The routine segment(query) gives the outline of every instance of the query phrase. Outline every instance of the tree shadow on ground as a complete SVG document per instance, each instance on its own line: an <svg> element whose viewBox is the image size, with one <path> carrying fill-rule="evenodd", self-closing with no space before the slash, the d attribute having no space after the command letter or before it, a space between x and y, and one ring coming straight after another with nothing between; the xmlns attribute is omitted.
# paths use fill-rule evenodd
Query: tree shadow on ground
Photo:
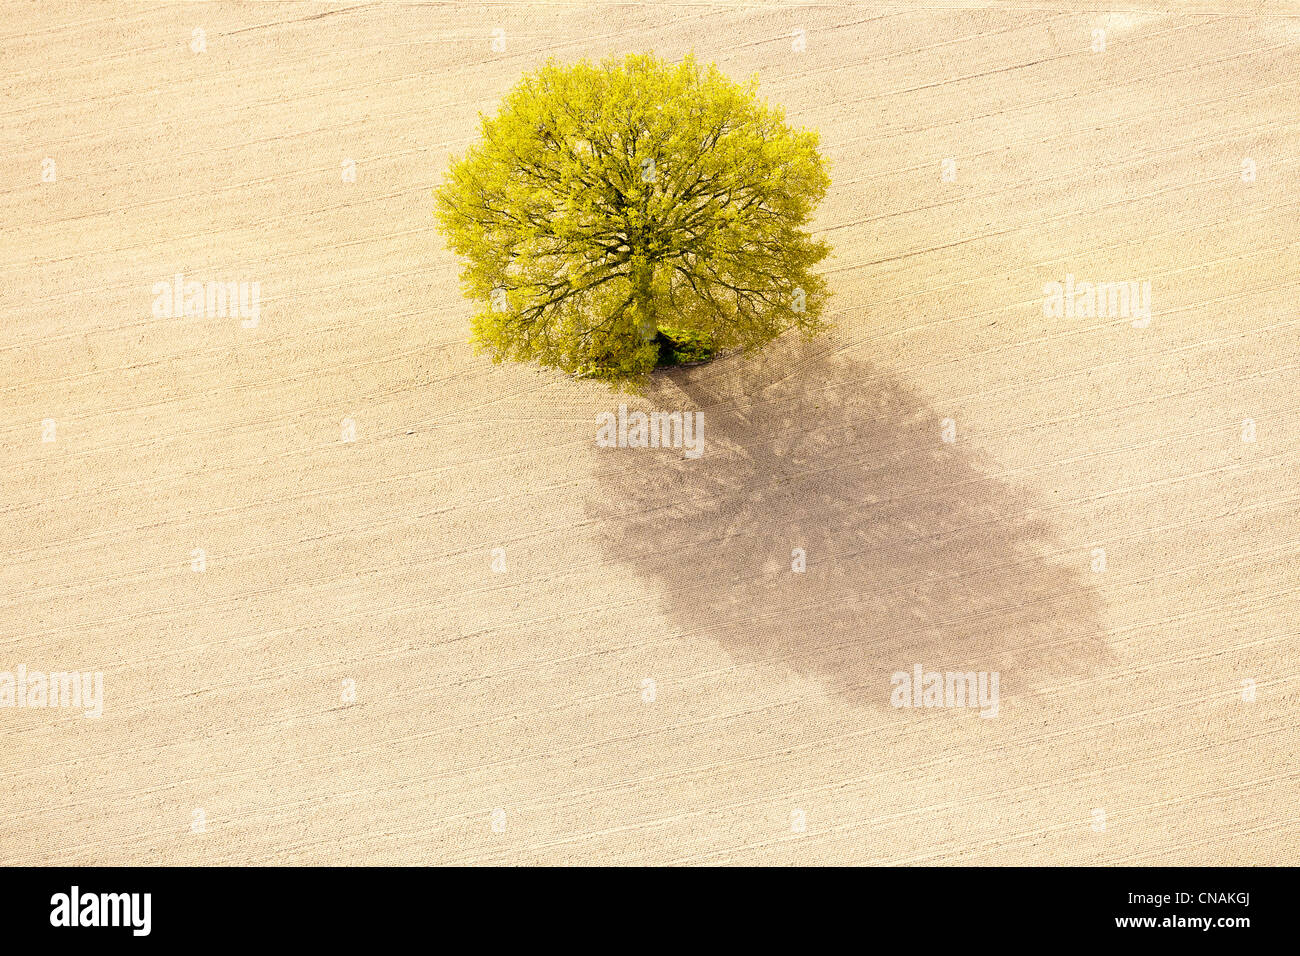
<svg viewBox="0 0 1300 956"><path fill-rule="evenodd" d="M673 449L600 448L597 492L587 504L607 559L657 587L666 615L684 640L713 640L739 664L771 662L813 678L856 705L890 707L891 675L921 665L926 671L999 671L1001 699L1090 672L1107 656L1096 593L1088 584L1089 543L1059 541L1047 513L1028 490L997 477L998 467L958 434L955 444L941 441L942 420L893 377L824 340L777 342L758 360L724 359L707 366L658 372L633 409L703 411L703 454L694 460ZM793 571L795 548L805 551L806 571Z"/></svg>

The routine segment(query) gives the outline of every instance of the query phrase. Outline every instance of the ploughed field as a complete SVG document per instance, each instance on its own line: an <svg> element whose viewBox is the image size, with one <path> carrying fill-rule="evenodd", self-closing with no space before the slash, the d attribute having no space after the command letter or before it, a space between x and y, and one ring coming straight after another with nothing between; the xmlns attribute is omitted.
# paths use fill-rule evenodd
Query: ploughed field
<svg viewBox="0 0 1300 956"><path fill-rule="evenodd" d="M1293 863L1296 857L1300 583L1300 209L1300 5L1269 1L1241 11L1219 0L1114 15L1100 3L763 6L718 5L9 3L1 6L0 259L0 863ZM472 355L456 263L433 230L431 189L504 91L549 55L565 60L647 50L714 61L820 133L834 181L815 226L832 244L833 336L661 372L643 396ZM702 454L597 442L598 415L617 420L633 411L692 414ZM33 696L39 673L101 674L101 715ZM925 692L950 672L998 682L995 709ZM184 308L190 281L213 290Z"/></svg>

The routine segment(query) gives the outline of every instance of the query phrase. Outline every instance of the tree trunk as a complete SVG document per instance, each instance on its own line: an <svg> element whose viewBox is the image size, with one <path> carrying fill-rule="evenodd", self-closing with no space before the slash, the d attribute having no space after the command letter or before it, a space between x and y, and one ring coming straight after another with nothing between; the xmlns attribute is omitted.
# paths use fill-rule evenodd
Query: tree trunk
<svg viewBox="0 0 1300 956"><path fill-rule="evenodd" d="M632 272L633 298L638 328L644 340L649 341L656 338L658 331L653 296L653 282L654 268L653 263L642 262L634 264Z"/></svg>

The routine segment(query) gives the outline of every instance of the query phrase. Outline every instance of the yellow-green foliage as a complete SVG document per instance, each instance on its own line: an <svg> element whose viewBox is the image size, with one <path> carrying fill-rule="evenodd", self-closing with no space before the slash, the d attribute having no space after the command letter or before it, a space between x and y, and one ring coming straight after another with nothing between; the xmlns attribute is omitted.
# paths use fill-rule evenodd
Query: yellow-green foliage
<svg viewBox="0 0 1300 956"><path fill-rule="evenodd" d="M824 280L811 271L830 251L804 228L829 183L813 132L788 128L781 111L759 100L756 80L737 85L714 66L703 67L690 57L675 66L647 54L616 61L546 66L524 78L507 94L497 115L482 119L482 138L450 166L444 185L435 190L438 219L452 249L464 259L464 290L484 307L473 319L474 341L498 359L528 360L617 382L636 381L655 366L659 325L709 336L717 349L756 349L791 327L811 334L824 327L820 317L827 293Z"/></svg>

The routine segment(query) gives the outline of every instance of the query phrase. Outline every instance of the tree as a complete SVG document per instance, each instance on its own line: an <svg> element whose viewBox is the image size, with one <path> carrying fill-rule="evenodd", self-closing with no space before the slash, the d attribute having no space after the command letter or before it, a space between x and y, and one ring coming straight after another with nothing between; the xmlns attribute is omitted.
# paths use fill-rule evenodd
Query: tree
<svg viewBox="0 0 1300 956"><path fill-rule="evenodd" d="M714 66L701 67L692 56L675 66L650 55L628 55L624 60L560 65L552 62L522 79L506 96L497 115L481 119L481 139L451 165L443 185L435 190L437 216L451 248L465 260L462 278L467 295L484 305L473 321L473 340L497 360L533 360L568 372L623 383L635 382L655 367L667 343L753 351L791 328L810 335L822 330L826 282L812 270L830 251L803 228L829 185L815 132L790 129L781 111L759 100L756 79L737 85Z"/></svg>

